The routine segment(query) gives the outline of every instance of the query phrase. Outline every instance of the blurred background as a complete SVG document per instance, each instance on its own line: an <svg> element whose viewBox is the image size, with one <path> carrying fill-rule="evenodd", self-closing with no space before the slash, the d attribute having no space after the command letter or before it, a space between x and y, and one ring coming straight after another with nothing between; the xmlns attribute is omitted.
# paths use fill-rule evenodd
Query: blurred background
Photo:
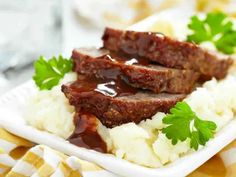
<svg viewBox="0 0 236 177"><path fill-rule="evenodd" d="M205 12L215 10L219 10L224 11L230 15L236 17L236 0L0 0L0 95L12 88L30 79L33 73L33 62L41 55L46 57L57 56L62 53L65 57L70 57L73 48L84 46L101 46L100 38L105 26L109 26L124 29L150 16L158 17L160 13L162 18L167 11L184 8L181 12L192 14L198 12ZM160 25L160 19L158 23L150 26L149 31L160 31L160 28L169 28L165 22ZM176 11L172 11L174 15L179 15ZM175 20L172 15L171 20Z"/></svg>

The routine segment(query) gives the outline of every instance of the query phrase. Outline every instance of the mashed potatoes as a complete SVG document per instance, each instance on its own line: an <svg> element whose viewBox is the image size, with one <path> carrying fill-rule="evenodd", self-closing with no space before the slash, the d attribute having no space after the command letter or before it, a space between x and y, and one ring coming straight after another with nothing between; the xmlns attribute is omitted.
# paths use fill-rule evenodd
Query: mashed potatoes
<svg viewBox="0 0 236 177"><path fill-rule="evenodd" d="M74 112L74 107L70 106L67 99L61 91L61 84L67 83L76 79L76 73L70 73L65 76L58 86L54 86L52 90L47 90L39 91L32 97L30 99L26 107L25 114L25 118L28 124L39 129L47 131L60 136L64 138L68 138L74 130L73 118Z"/></svg>
<svg viewBox="0 0 236 177"><path fill-rule="evenodd" d="M180 142L175 145L172 145L170 140L167 139L165 135L161 133L161 129L165 126L162 122L162 118L166 115L163 113L158 113L150 120L143 121L137 125L133 123L126 124L110 129L108 129L110 133L110 140L113 145L112 151L117 157L126 159L134 163L150 167L158 167L167 163L174 161L184 154L192 151L189 144L190 142L188 138L185 142ZM236 77L229 75L224 80L220 81L213 79L205 83L202 88L198 88L184 100L191 106L191 108L195 111L197 115L203 119L212 121L217 124L217 131L219 130L232 119L234 118L236 111Z"/></svg>

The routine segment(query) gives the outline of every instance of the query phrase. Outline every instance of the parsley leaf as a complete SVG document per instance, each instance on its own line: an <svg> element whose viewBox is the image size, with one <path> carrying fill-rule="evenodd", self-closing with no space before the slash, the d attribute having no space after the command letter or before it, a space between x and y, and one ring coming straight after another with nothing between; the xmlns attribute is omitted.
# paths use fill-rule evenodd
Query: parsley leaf
<svg viewBox="0 0 236 177"><path fill-rule="evenodd" d="M179 140L180 141L184 141L188 138L190 138L190 147L196 150L198 150L199 145L203 145L204 146L209 139L214 137L213 136L214 132L215 131L217 127L215 123L211 121L209 121L201 120L192 110L189 105L185 102L179 102L171 109L170 110L170 114L168 114L162 119L163 123L169 125L162 130L162 131L166 136L167 138L171 140L173 145L177 144Z"/></svg>
<svg viewBox="0 0 236 177"><path fill-rule="evenodd" d="M236 45L236 31L233 27L233 23L227 18L227 15L221 12L211 12L213 13L208 13L205 19L201 19L197 16L196 15L191 17L191 21L188 25L188 29L192 30L192 34L187 36L187 41L192 42L199 44L205 41L210 41L215 45L218 50L222 52L227 54L231 54L234 53Z"/></svg>
<svg viewBox="0 0 236 177"><path fill-rule="evenodd" d="M73 65L71 60L66 59L61 56L57 57L59 58L54 57L50 59L47 61L44 57L40 56L38 60L34 63L35 73L35 74L33 77L34 80L36 84L39 88L41 90L48 90L52 89L52 87L57 85L62 78L63 78L65 74L71 71Z"/></svg>

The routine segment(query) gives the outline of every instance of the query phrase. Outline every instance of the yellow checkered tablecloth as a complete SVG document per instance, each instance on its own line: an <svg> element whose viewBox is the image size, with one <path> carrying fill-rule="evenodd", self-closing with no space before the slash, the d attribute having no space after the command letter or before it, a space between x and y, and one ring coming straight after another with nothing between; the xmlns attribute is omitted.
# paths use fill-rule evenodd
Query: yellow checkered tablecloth
<svg viewBox="0 0 236 177"><path fill-rule="evenodd" d="M0 129L0 177L26 177L30 176L35 177L78 177L82 176L82 171L101 171L101 168L91 163L84 161L72 156L70 157L64 154L42 145L36 145L24 139L17 136L13 135L1 128Z"/></svg>
<svg viewBox="0 0 236 177"><path fill-rule="evenodd" d="M72 156L70 157L60 152L54 150L48 147L41 145L36 145L30 142L12 134L11 134L0 127L0 177L30 177L28 176L37 177L79 177L88 172L93 172L93 176L99 177L103 176L98 172L105 171L96 165L89 162L84 161ZM236 177L236 141L225 148L218 154L191 174L190 173L189 177ZM110 177L108 172L105 176Z"/></svg>

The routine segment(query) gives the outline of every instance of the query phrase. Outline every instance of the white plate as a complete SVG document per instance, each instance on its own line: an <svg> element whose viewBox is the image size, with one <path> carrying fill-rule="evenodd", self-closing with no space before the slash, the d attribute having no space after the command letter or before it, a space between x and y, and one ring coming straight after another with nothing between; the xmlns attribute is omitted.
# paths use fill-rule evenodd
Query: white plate
<svg viewBox="0 0 236 177"><path fill-rule="evenodd" d="M130 177L132 176L143 177L148 177L146 176L155 177L180 177L185 176L194 170L210 158L228 144L236 138L236 120L231 121L231 122L216 134L215 138L210 141L207 146L197 152L192 153L187 155L164 167L153 169L143 167L136 165L124 160L116 158L112 155L99 153L92 150L89 150L75 146L56 136L48 133L40 131L32 127L26 125L23 116L23 112L24 106L28 98L34 93L36 89L33 82L31 81L9 92L0 98L0 126L15 134L25 138L36 143L44 144L56 149L69 155L74 155L86 160L97 163L104 168L117 174Z"/></svg>
<svg viewBox="0 0 236 177"><path fill-rule="evenodd" d="M236 120L233 120L226 126L216 134L214 139L210 140L204 148L196 152L187 155L163 167L155 169L146 168L115 157L109 154L104 154L75 146L56 136L45 132L40 131L32 127L26 125L23 116L23 112L24 106L27 100L36 90L34 83L30 81L15 89L9 92L0 98L0 126L1 126L11 132L36 143L47 145L69 155L74 155L86 160L96 163L106 169L120 175L131 177L135 176L140 177L183 177L190 173L205 162L236 138ZM144 28L156 21L157 16L155 15L146 21L140 23L134 27L138 30L144 30Z"/></svg>

